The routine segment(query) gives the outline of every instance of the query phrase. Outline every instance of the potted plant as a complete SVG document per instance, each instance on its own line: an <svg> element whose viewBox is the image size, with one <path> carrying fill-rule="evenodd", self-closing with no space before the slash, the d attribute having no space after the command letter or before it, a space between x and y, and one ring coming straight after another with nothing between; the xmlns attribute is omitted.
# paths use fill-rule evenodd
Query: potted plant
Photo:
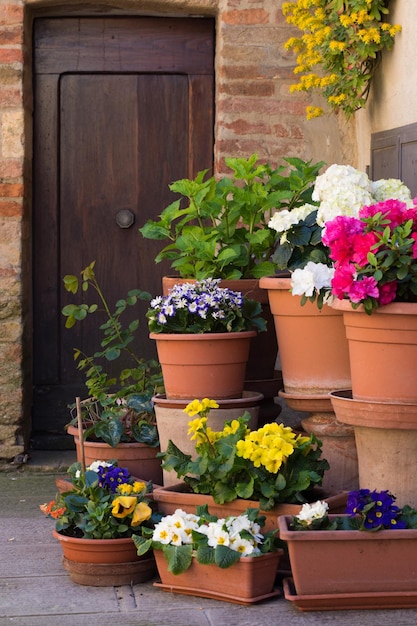
<svg viewBox="0 0 417 626"><path fill-rule="evenodd" d="M148 493L149 485L142 481L134 480L126 468L119 467L113 463L96 461L83 472L79 463L73 464L68 471L71 485L68 491L64 491L54 500L40 507L45 514L55 520L54 537L59 540L63 551L63 564L75 583L97 586L109 586L142 582L152 577L155 572L155 563L152 555L144 558L138 557L132 538L134 532L143 527L153 528L160 516L153 512Z"/></svg>
<svg viewBox="0 0 417 626"><path fill-rule="evenodd" d="M291 589L290 581L286 581L284 589L287 599L293 601L301 608L311 609L376 608L399 608L403 606L416 606L417 600L415 586L415 556L417 552L417 511L406 504L402 509L395 504L395 497L387 490L381 491L363 489L349 492L345 515L329 515L326 504L319 501L311 505L306 504L297 516L281 516L278 521L280 538L287 543L295 591Z"/></svg>
<svg viewBox="0 0 417 626"><path fill-rule="evenodd" d="M261 317L261 303L245 298L242 293L218 286L221 280L209 278L191 283L176 284L167 296L158 296L151 301L147 315L151 339L156 340L158 356L162 368L166 397L174 398L214 397L218 399L241 397L244 387L245 368L248 359L250 340L259 331L265 330L265 320Z"/></svg>
<svg viewBox="0 0 417 626"><path fill-rule="evenodd" d="M163 294L167 295L175 282L198 280L211 277L223 279L220 286L242 292L244 296L259 301L262 307L262 313L267 322L267 331L251 338L249 355L245 375L245 389L261 393L265 396L261 408L261 419L268 421L279 415L279 405L273 402L282 383L280 373L276 369L278 347L268 300L267 293L259 287L259 277L275 273L275 267L271 257L275 247L275 233L268 225L269 218L275 210L290 209L310 201L312 184L322 164L307 162L297 158L283 158L284 164L274 169L269 163L261 163L255 153L247 158L226 158L225 162L232 174L219 178L207 176L207 171L200 171L194 180L186 179L175 181L170 187L180 198L164 209L157 221L150 220L139 230L144 237L160 240L162 248L156 259L157 263L165 259L170 261L172 269L178 276L163 277Z"/></svg>
<svg viewBox="0 0 417 626"><path fill-rule="evenodd" d="M193 400L185 410L188 414L195 417L189 424L189 435L195 446L193 454L186 454L170 440L166 452L160 453L164 471L173 471L183 483L155 489L154 497L163 513L171 513L178 507L190 512L198 505L208 503L210 510L221 517L240 513L247 507L259 508L266 517L266 531L276 529L277 515L299 511L301 504L316 497L317 487L321 485L324 473L329 467L328 462L321 458L320 444L313 435L306 436L275 422L254 430L248 429L249 414L227 422L221 431L214 431L207 423L210 410L217 404L209 399L205 401ZM345 502L343 494L330 497L332 507L336 507Z"/></svg>
<svg viewBox="0 0 417 626"><path fill-rule="evenodd" d="M103 337L98 350L91 356L83 354L79 349L74 348L74 358L80 371L84 372L88 397L81 402L83 433L79 433L75 409L67 431L74 436L77 449L77 458L81 462L80 436L84 438L85 463L89 464L98 458L108 460L116 458L135 475L160 483L162 475L159 462L155 455L159 452L159 441L152 398L155 393L164 392L160 364L154 360L147 361L136 354L132 347L139 321L135 320L124 326L121 317L128 307L134 306L139 299L149 300L152 296L138 289L130 291L126 299L119 299L113 312L96 278L94 261L81 272L82 281L77 276L69 275L64 277L64 285L67 291L73 294L94 290L99 300L91 304L68 304L61 310L66 319L65 327L69 329L90 315L103 311L107 319L100 327ZM109 369L122 355L127 359L115 375L109 374Z"/></svg>
<svg viewBox="0 0 417 626"><path fill-rule="evenodd" d="M417 490L412 479L417 441L417 395L415 387L415 364L417 356L417 272L416 251L417 229L417 208L406 196L403 201L396 199L382 200L361 208L357 216L339 216L327 222L323 240L329 247L329 253L334 265L334 274L331 285L334 309L342 312L350 355L352 385L350 389L337 395L332 392L331 399L338 420L353 426L357 445L360 487L371 484L381 489L384 484L396 495L401 505L407 503L417 507ZM399 467L390 465L400 455L403 460Z"/></svg>
<svg viewBox="0 0 417 626"><path fill-rule="evenodd" d="M197 514L187 513L180 509L162 518L153 530L142 529L142 534L133 538L139 555L145 555L150 549L154 551L161 583L155 583L156 586L165 590L245 604L250 604L279 595L279 591L274 589L274 582L280 557L283 553L273 532L261 534L264 520L256 509L249 509L237 516L229 516L222 520L209 513L207 506L197 508ZM227 583L217 569L227 570Z"/></svg>

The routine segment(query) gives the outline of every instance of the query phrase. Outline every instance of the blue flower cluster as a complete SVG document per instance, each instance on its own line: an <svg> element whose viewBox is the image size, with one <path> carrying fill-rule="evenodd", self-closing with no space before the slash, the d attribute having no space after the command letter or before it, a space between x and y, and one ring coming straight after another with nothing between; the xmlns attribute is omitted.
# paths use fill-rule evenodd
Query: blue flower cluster
<svg viewBox="0 0 417 626"><path fill-rule="evenodd" d="M255 319L262 312L258 304L243 297L241 292L219 287L220 279L209 278L193 283L178 283L172 288L167 296L158 296L151 300L150 308L147 314L150 332L181 333L237 332L251 329L253 325L259 325Z"/></svg>
<svg viewBox="0 0 417 626"><path fill-rule="evenodd" d="M390 529L401 529L406 528L406 522L398 517L401 515L401 509L394 504L395 498L388 490L384 491L371 491L368 489L362 489L349 492L346 508L346 513L353 517L359 516L362 520L363 528L367 530Z"/></svg>
<svg viewBox="0 0 417 626"><path fill-rule="evenodd" d="M99 480L99 486L103 488L108 489L112 492L115 493L119 485L122 484L128 483L130 478L130 473L126 468L99 466L97 469Z"/></svg>

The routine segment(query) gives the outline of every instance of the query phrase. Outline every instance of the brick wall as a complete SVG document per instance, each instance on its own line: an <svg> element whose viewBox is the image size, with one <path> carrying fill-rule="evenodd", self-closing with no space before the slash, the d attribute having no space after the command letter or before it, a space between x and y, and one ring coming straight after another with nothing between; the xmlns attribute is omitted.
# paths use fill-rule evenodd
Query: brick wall
<svg viewBox="0 0 417 626"><path fill-rule="evenodd" d="M290 33L280 12L281 0L117 0L107 3L112 13L135 13L147 15L211 15L217 18L215 163L218 173L223 170L225 156L247 156L256 151L262 159L277 165L282 156L296 156L329 162L352 162L353 144L350 127L341 126L336 118L306 122L304 116L305 100L303 95L289 95L288 87L292 80L293 57L282 48ZM86 2L72 2L67 10L63 2L57 3L47 0L2 0L0 6L0 332L0 460L10 460L28 449L30 430L30 393L31 389L30 292L31 104L30 72L31 64L30 24L34 13L41 7L44 14L86 14ZM102 6L106 3L101 0L95 4ZM91 7L96 3L91 0L87 5Z"/></svg>

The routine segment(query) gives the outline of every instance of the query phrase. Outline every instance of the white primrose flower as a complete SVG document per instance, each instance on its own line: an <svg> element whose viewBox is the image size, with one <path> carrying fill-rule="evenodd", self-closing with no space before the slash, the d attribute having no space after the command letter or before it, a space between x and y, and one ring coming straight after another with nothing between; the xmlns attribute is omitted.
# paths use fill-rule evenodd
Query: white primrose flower
<svg viewBox="0 0 417 626"><path fill-rule="evenodd" d="M95 460L97 461L92 462L87 468L86 466L86 470L90 470L95 472L97 473L99 469L99 467L113 467L113 464L105 461ZM75 478L79 478L81 473L78 469L75 473Z"/></svg>
<svg viewBox="0 0 417 626"><path fill-rule="evenodd" d="M239 536L236 538L231 540L229 547L235 551L240 553L242 557L261 552L257 548L253 543L246 539L241 538Z"/></svg>
<svg viewBox="0 0 417 626"><path fill-rule="evenodd" d="M319 519L325 516L328 512L329 506L327 502L323 501L317 501L314 503L305 503L302 507L300 513L296 517L299 521L303 522L310 523L314 520Z"/></svg>

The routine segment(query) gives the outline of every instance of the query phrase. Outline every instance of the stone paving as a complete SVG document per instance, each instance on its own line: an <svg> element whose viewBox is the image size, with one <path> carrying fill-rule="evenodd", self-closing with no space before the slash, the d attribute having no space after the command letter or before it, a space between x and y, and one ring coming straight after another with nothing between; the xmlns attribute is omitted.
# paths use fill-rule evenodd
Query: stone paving
<svg viewBox="0 0 417 626"><path fill-rule="evenodd" d="M34 453L28 464L18 469L0 472L0 625L31 626L122 626L269 626L323 626L336 624L342 626L417 626L417 609L310 612L303 612L281 597L257 605L247 606L168 593L153 587L153 581L137 585L106 588L88 587L74 584L61 565L61 547L52 537L53 522L43 516L37 505L53 498L56 492L55 479L57 475L63 475L70 460L67 453ZM227 573L222 574L227 585Z"/></svg>

